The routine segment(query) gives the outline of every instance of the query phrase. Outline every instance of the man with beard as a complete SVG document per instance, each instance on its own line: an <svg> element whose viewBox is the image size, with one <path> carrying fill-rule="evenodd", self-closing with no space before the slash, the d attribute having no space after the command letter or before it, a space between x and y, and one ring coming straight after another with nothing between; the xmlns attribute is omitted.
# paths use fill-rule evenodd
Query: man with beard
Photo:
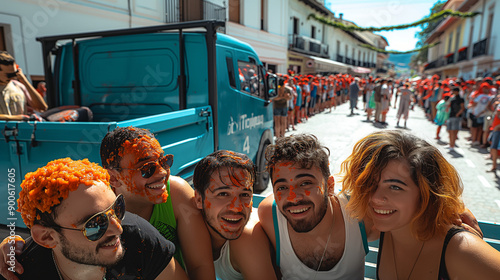
<svg viewBox="0 0 500 280"><path fill-rule="evenodd" d="M330 152L312 135L302 134L278 139L275 145L270 145L265 152L272 183L274 196L267 197L259 206L259 217L263 227L276 251L276 263L280 268L284 279L364 279L364 257L366 253L364 246L366 238L364 229L360 230L360 224L346 212L345 207L347 200L343 195L333 195L334 178L330 175L328 157Z"/></svg>
<svg viewBox="0 0 500 280"><path fill-rule="evenodd" d="M200 161L195 168L193 180L194 184L196 205L202 212L211 237L213 259L217 278L224 280L253 279L257 280L264 279L276 279L272 263L268 239L256 217L251 220L253 186L256 178L254 165L247 155L224 150L220 150L209 155Z"/></svg>
<svg viewBox="0 0 500 280"><path fill-rule="evenodd" d="M109 176L105 170L97 165L86 160L74 161L68 158L53 161L36 171L27 174L22 184L18 202L19 210L24 222L31 229L31 236L19 258L24 267L24 273L18 276L22 279L127 279L135 278L148 279L187 279L185 274L172 257L174 245L165 239L148 223L134 214L125 213L125 203L122 195L116 196L109 186Z"/></svg>

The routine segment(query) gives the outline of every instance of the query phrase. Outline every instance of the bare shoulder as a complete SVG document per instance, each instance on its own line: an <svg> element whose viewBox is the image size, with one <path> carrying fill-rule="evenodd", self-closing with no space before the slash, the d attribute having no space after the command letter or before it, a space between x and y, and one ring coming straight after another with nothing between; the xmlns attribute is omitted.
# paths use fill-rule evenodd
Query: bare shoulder
<svg viewBox="0 0 500 280"><path fill-rule="evenodd" d="M172 196L172 198L179 199L190 199L194 197L194 191L192 187L183 179L181 177L175 176L170 176L169 181L170 179L170 188Z"/></svg>
<svg viewBox="0 0 500 280"><path fill-rule="evenodd" d="M500 252L489 245L483 240L474 234L467 232L459 232L450 241L447 248L445 257L446 265L449 275L453 279L459 275L465 279L498 279L498 275L500 275Z"/></svg>
<svg viewBox="0 0 500 280"><path fill-rule="evenodd" d="M258 214L260 223L259 224L273 244L275 243L275 235L274 231L273 218L272 209L274 200L274 196L271 194L262 201L259 205L258 210Z"/></svg>
<svg viewBox="0 0 500 280"><path fill-rule="evenodd" d="M170 176L170 193L172 204L174 210L174 214L177 218L181 215L188 215L197 214L200 212L196 207L194 200L194 191L190 185L186 181L180 177L176 176Z"/></svg>

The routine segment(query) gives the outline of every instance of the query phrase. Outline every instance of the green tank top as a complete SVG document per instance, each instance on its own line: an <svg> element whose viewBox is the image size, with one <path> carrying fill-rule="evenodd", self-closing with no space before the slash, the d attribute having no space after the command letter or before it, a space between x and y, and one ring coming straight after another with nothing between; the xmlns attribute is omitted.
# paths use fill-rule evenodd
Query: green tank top
<svg viewBox="0 0 500 280"><path fill-rule="evenodd" d="M174 256L175 258L183 268L185 268L179 241L177 234L176 227L177 226L173 208L171 199L170 184L170 180L167 180L167 186L168 198L166 202L161 204L155 204L153 208L153 212L150 219L150 224L154 226L167 240L171 241L175 245L176 249Z"/></svg>

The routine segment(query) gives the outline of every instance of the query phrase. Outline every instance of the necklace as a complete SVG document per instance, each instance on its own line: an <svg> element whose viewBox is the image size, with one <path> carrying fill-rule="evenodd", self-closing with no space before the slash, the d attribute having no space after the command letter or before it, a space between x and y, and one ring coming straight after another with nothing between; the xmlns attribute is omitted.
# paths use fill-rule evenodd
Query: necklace
<svg viewBox="0 0 500 280"><path fill-rule="evenodd" d="M61 271L59 270L57 262L53 253L53 250L51 253L53 261L54 261L54 264L60 280L64 280L64 279L61 274ZM102 280L106 280L105 275L106 277L106 268L104 271L104 276L103 274ZM70 280L72 279L68 277Z"/></svg>
<svg viewBox="0 0 500 280"><path fill-rule="evenodd" d="M414 262L409 274L407 278L407 280L410 279L410 278L418 260L420 256L422 251L425 244L425 241L424 241L421 246L418 254ZM395 266L395 270L397 279L399 279L399 276L397 270L397 265L395 256L394 241L392 236L391 234L391 239L393 255L393 261Z"/></svg>
<svg viewBox="0 0 500 280"><path fill-rule="evenodd" d="M332 214L332 225L330 229L326 244L321 258L315 274L313 280L315 279L317 274L318 274L320 268L326 253L327 247L329 243L333 229L334 225L335 218L332 204L330 198L328 199Z"/></svg>

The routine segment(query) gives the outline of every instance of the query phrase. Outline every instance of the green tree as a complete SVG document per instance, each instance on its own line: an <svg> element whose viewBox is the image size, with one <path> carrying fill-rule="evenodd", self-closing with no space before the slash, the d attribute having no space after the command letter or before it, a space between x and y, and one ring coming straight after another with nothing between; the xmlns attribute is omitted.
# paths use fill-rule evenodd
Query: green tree
<svg viewBox="0 0 500 280"><path fill-rule="evenodd" d="M426 40L432 32L445 18L443 19L427 23L421 25L422 30L416 33L415 37L419 39L416 45L418 49L419 48L424 46ZM423 63L427 61L428 50L423 50L412 56L411 61L411 65L417 65L417 62L420 61ZM430 10L430 16L441 11L446 1L442 0L435 3Z"/></svg>

